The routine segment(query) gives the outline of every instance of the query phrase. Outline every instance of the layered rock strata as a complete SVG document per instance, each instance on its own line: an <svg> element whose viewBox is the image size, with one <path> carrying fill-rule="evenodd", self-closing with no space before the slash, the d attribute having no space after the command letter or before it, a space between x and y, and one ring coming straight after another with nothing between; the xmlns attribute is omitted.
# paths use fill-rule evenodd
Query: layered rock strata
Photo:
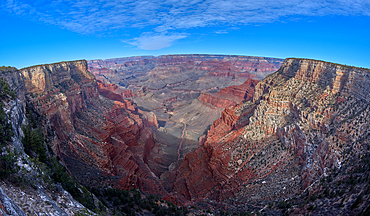
<svg viewBox="0 0 370 216"><path fill-rule="evenodd" d="M138 111L136 104L124 99L127 95L125 91L120 91L116 86L97 83L93 75L87 71L87 61L75 61L30 67L21 70L29 100L36 110L45 115L53 128L56 138L53 143L53 149L62 159L71 173L80 181L88 185L102 185L111 184L126 189L134 187L148 192L161 194L159 181L151 172L144 161L154 142L151 127L157 127L157 121L153 114Z"/></svg>
<svg viewBox="0 0 370 216"><path fill-rule="evenodd" d="M227 88L222 88L219 92L213 93L202 93L198 99L205 102L210 104L216 107L223 108L234 106L244 101L251 100L253 95L255 86L258 82L258 80L249 79L240 85L236 85L225 87Z"/></svg>
<svg viewBox="0 0 370 216"><path fill-rule="evenodd" d="M193 201L200 201L206 198L222 201L229 197L238 205L246 202L251 205L259 206L262 210L264 205L273 200L284 200L302 192L335 169L348 164L349 159L363 155L368 151L369 142L367 138L370 132L368 125L369 119L368 112L370 99L368 94L370 83L370 70L352 67L314 60L300 59L286 59L278 71L268 76L256 85L253 100L224 110L220 119L216 120L208 132L203 145L193 152L186 155L184 161L169 174L170 190L176 191L177 196Z"/></svg>
<svg viewBox="0 0 370 216"><path fill-rule="evenodd" d="M52 215L73 215L80 211L91 214L93 213L75 199L61 186L53 183L50 172L45 172L47 165L36 160L31 160L30 156L26 154L26 144L24 140L26 124L37 124L46 123L45 128L46 133L51 133L44 137L53 136L50 130L49 126L44 118L37 119L35 123L26 118L26 114L25 110L29 111L27 99L28 95L25 86L24 78L20 72L15 68L3 67L0 69L1 91L0 101L2 116L2 123L6 119L10 126L11 133L5 133L2 124L1 136L3 136L0 146L1 165L0 200L0 214L5 216L10 215L14 216L37 215L43 214L47 212ZM12 138L4 140L4 135L8 135ZM48 154L53 155L50 151ZM5 111L6 115L3 115Z"/></svg>
<svg viewBox="0 0 370 216"><path fill-rule="evenodd" d="M198 147L199 140L204 138L204 134L217 118L219 118L224 107L229 107L251 98L256 81L277 70L282 63L281 59L241 56L211 55L167 55L155 57L139 57L89 61L89 70L97 77L99 92L106 97L117 100L127 97L122 91L133 92L133 96L128 99L137 104L139 109L154 114L158 121L158 125L148 124L158 128L154 134L155 145L147 156L147 162L150 168L157 177L165 178L167 172L172 169L189 152Z"/></svg>

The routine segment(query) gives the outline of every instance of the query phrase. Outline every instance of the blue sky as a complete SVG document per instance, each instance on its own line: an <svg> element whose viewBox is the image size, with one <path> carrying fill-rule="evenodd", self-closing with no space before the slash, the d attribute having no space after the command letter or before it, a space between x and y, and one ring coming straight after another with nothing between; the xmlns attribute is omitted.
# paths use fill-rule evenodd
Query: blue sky
<svg viewBox="0 0 370 216"><path fill-rule="evenodd" d="M285 58L289 57L310 58L357 66L370 68L370 0L330 0L324 1L312 0L308 1L296 0L233 0L175 0L113 0L109 1L101 0L2 0L0 12L0 65L13 66L20 68L33 65L80 59L102 59L142 55L187 54L231 54Z"/></svg>

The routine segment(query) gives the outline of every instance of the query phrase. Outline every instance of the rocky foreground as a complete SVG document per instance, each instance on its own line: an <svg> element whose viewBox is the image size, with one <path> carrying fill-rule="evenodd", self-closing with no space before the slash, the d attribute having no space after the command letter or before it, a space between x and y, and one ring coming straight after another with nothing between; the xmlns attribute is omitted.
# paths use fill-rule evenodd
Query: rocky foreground
<svg viewBox="0 0 370 216"><path fill-rule="evenodd" d="M370 70L307 59L286 59L275 73L270 74L279 61L275 59L250 57L194 55L155 57L133 57L128 59L96 60L89 62L91 74L86 61L63 62L20 69L2 68L1 76L7 84L2 84L1 100L12 126L12 135L8 129L2 129L2 133L13 138L2 140L3 152L18 152L18 166L29 167L34 179L34 189L25 190L3 177L0 194L0 211L4 214L22 215L27 211L37 215L46 208L55 215L73 215L80 211L92 213L96 206L107 206L106 213L113 214L109 209L128 208L128 204L119 204L109 200L99 203L99 198L105 200L102 188L137 189L144 193L158 195L181 206L195 206L218 215L227 210L231 212L263 212L267 214L305 214L326 215L369 214L369 172L370 166L369 119L369 102ZM84 186L90 188L96 195L85 195L78 202L64 192L59 177L49 169L50 177L60 184L52 187L46 181L38 179L42 172L37 165L38 161L49 166L53 154L58 158L60 164L64 165L68 173ZM30 208L34 203L15 198L22 193L26 193L28 197L46 197L44 207ZM24 140L28 137L27 124L31 141L38 128L42 133L43 140L40 145L32 144L31 151ZM79 203L87 205L90 198L95 204L89 210ZM59 188L58 197L50 198L54 187ZM87 191L85 187L75 184L79 191ZM20 175L18 171L8 175ZM130 196L134 198L136 192L131 192ZM181 214L190 213L182 209ZM74 207L70 211L67 204ZM131 207L136 210L138 204ZM166 204L168 209L173 204Z"/></svg>

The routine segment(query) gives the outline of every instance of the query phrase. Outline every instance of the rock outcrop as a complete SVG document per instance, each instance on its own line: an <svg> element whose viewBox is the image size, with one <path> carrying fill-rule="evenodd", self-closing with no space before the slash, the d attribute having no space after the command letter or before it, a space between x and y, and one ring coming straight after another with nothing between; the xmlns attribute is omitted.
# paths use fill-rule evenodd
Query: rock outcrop
<svg viewBox="0 0 370 216"><path fill-rule="evenodd" d="M119 101L123 101L124 98L128 98L133 97L133 92L130 90L124 90L120 89L117 85L113 84L106 84L99 80L98 79L97 84L99 93L105 97L110 99L113 100Z"/></svg>
<svg viewBox="0 0 370 216"><path fill-rule="evenodd" d="M255 86L258 82L258 80L249 79L240 85L236 85L225 87L227 88L222 88L219 92L213 93L202 93L198 99L205 102L210 104L216 107L223 108L234 106L244 101L251 100L253 95Z"/></svg>

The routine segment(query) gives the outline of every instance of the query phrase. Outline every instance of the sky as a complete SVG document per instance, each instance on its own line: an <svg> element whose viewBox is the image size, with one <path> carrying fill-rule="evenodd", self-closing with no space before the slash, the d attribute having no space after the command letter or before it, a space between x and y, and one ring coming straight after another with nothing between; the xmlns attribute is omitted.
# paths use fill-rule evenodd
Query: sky
<svg viewBox="0 0 370 216"><path fill-rule="evenodd" d="M370 68L370 0L229 0L109 0L0 0L0 65L21 68L34 65L82 59L90 60L145 55L192 54L219 54L257 56L283 58L293 57L315 59L360 67Z"/></svg>

